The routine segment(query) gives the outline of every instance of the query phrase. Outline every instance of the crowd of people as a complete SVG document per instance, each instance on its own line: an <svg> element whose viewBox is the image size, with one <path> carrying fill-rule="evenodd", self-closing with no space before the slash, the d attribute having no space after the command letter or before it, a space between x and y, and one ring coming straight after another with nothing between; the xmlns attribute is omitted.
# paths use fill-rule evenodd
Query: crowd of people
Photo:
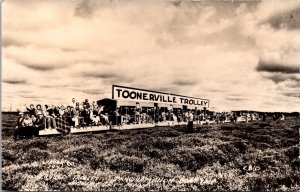
<svg viewBox="0 0 300 192"><path fill-rule="evenodd" d="M56 129L61 132L69 132L68 127L72 128L73 127L77 128L90 126L95 125L105 125L109 124L109 120L107 115L102 111L103 107L97 105L95 101L90 104L87 98L82 103L76 102L74 97L72 100L72 104L67 106L62 105L60 106L51 105L53 106L37 104L36 106L32 104L28 107L26 105L26 111L18 113L20 116L17 123L18 128L28 127L35 128L37 131L45 129Z"/></svg>
<svg viewBox="0 0 300 192"><path fill-rule="evenodd" d="M220 112L211 112L202 110L174 109L151 107L121 106L113 110L99 105L94 100L90 103L87 98L82 102L76 102L74 97L71 105L65 106L63 105L59 106L51 105L53 106L39 104L35 106L32 104L28 107L26 106L26 112L20 112L20 117L17 123L19 128L29 127L34 128L35 132L45 129L55 129L63 133L67 133L70 132L70 128L79 128L91 126L132 124L140 124L164 122L168 121L179 122L197 122L200 124L233 122L237 122L239 118L243 118L245 122L256 120L266 120L266 114L253 112L254 113ZM284 119L284 115L273 117L274 119L279 118Z"/></svg>

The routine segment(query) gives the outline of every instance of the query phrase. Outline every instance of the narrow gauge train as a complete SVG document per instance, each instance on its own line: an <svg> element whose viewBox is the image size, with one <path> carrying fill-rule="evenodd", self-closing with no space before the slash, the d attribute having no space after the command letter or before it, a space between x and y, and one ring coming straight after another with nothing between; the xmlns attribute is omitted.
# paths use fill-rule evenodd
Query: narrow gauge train
<svg viewBox="0 0 300 192"><path fill-rule="evenodd" d="M97 101L98 106L101 106L102 110L99 116L99 124L91 126L79 127L70 127L67 123L60 119L59 126L64 126L64 128L68 127L70 133L79 133L101 131L113 129L121 130L130 129L149 128L159 126L166 126L187 125L186 115L188 110L195 114L205 113L209 113L209 100L193 97L184 96L170 93L167 93L135 88L116 85L112 85L112 99L108 98L102 99ZM39 130L39 135L44 135L63 134L57 129L48 129ZM199 123L199 121L195 121L195 123Z"/></svg>

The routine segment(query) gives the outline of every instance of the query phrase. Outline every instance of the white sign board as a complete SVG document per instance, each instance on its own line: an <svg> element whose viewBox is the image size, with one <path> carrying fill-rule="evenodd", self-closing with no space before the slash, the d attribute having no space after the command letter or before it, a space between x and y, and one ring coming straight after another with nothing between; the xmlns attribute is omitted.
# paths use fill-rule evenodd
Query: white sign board
<svg viewBox="0 0 300 192"><path fill-rule="evenodd" d="M112 99L121 100L125 100L139 102L163 103L169 104L184 105L196 107L209 107L209 100L185 96L178 95L167 93L158 92L139 89L114 85L113 84L112 95Z"/></svg>

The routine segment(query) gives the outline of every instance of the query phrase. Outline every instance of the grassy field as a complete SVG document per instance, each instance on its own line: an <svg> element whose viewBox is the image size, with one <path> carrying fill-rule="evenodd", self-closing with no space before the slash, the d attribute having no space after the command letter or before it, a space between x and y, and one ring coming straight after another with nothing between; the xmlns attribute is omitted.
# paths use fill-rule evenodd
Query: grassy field
<svg viewBox="0 0 300 192"><path fill-rule="evenodd" d="M185 127L177 127L173 128L161 127L141 130L111 131L102 133L46 137L41 137L14 141L12 137L12 130L15 125L16 116L3 115L2 142L3 149L2 158L2 188L6 190L136 190L232 190L267 190L271 191L280 190L299 190L299 132L300 124L299 119L290 118L285 121L272 121L218 125L196 127L195 133L185 133Z"/></svg>

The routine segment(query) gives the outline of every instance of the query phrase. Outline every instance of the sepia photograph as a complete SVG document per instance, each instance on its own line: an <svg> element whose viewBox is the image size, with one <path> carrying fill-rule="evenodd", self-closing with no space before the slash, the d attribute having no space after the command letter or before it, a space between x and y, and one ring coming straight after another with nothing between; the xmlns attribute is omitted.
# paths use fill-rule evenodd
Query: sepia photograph
<svg viewBox="0 0 300 192"><path fill-rule="evenodd" d="M1 0L1 62L0 66L1 114L1 190L6 191L300 191L299 153L300 123L300 0L5 0Z"/></svg>

